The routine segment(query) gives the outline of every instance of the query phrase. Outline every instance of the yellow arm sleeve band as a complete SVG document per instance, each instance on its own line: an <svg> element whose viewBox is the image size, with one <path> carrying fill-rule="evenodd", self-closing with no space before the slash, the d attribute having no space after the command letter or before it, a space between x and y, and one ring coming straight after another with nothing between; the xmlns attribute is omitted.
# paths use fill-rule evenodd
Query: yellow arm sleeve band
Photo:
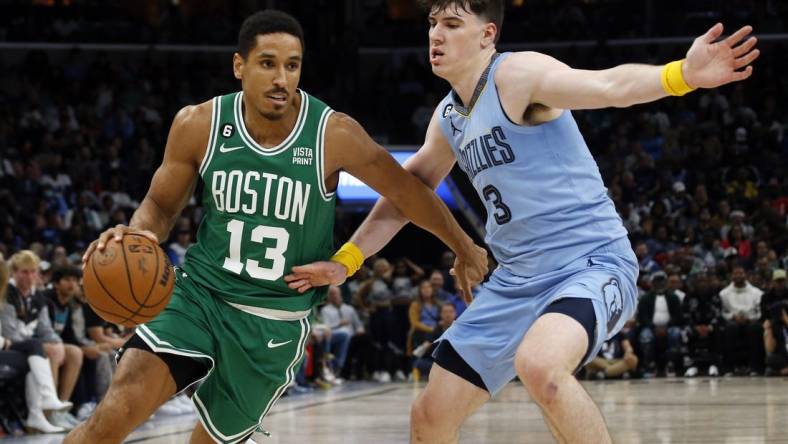
<svg viewBox="0 0 788 444"><path fill-rule="evenodd" d="M362 265L364 261L364 256L361 250L356 245L351 242L347 242L329 259L332 261L337 262L343 265L347 268L347 277L349 277L356 273Z"/></svg>
<svg viewBox="0 0 788 444"><path fill-rule="evenodd" d="M682 96L694 90L694 88L690 87L683 78L682 67L684 60L671 62L664 66L661 75L661 83L664 90L667 94L674 96Z"/></svg>

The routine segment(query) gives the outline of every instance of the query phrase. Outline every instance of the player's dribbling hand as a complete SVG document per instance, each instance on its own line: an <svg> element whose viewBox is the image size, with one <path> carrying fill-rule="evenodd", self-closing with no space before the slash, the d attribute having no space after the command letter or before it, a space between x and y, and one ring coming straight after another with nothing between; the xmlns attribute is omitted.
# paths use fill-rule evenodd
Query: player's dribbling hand
<svg viewBox="0 0 788 444"><path fill-rule="evenodd" d="M98 239L93 241L88 247L82 257L83 268L92 253L96 250L103 251L108 242L114 241L119 242L125 234L138 234L146 237L158 244L159 242L157 237L153 232L146 230L140 230L119 224L112 228L108 229L101 234Z"/></svg>
<svg viewBox="0 0 788 444"><path fill-rule="evenodd" d="M703 35L696 38L687 53L686 59L682 66L684 79L692 88L714 88L731 82L743 80L749 77L753 71L751 64L760 54L759 49L753 49L758 40L754 37L745 40L753 31L752 26L745 26L726 38L715 42L723 33L723 25L719 23L711 28Z"/></svg>
<svg viewBox="0 0 788 444"><path fill-rule="evenodd" d="M454 266L450 271L451 275L455 276L462 290L464 300L468 305L472 300L472 287L480 283L484 278L488 270L488 265L487 250L476 245L474 245L469 251L457 255Z"/></svg>
<svg viewBox="0 0 788 444"><path fill-rule="evenodd" d="M320 261L309 264L300 266L296 266L291 269L292 273L285 276L284 280L288 283L288 287L297 291L302 294L311 288L328 285L340 285L345 282L347 273L347 268L343 265L337 262L331 261Z"/></svg>

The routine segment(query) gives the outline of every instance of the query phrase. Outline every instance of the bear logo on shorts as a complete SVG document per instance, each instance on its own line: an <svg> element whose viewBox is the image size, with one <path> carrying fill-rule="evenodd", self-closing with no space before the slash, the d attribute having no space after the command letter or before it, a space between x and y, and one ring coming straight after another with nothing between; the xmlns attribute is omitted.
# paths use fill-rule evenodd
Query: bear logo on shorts
<svg viewBox="0 0 788 444"><path fill-rule="evenodd" d="M623 297L619 281L612 277L609 282L602 287L602 291L607 312L607 331L611 332L616 325L623 312Z"/></svg>

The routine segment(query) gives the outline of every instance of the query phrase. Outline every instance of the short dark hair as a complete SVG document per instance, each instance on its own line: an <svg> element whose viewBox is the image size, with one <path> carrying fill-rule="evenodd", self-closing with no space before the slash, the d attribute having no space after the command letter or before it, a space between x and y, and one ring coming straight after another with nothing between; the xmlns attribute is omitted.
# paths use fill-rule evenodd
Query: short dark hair
<svg viewBox="0 0 788 444"><path fill-rule="evenodd" d="M492 22L496 25L497 31L494 41L497 43L500 37L504 18L504 4L503 0L419 0L419 4L428 12L435 11L439 12L453 6L472 13Z"/></svg>
<svg viewBox="0 0 788 444"><path fill-rule="evenodd" d="M271 9L259 11L245 19L240 28L238 39L238 52L242 57L246 58L249 52L256 44L256 37L260 35L276 33L284 33L292 35L298 38L303 50L305 46L304 43L303 30L299 22L292 16L282 11Z"/></svg>
<svg viewBox="0 0 788 444"><path fill-rule="evenodd" d="M65 278L72 277L79 279L82 275L81 271L79 268L71 266L64 266L55 268L52 274L51 280L54 284Z"/></svg>

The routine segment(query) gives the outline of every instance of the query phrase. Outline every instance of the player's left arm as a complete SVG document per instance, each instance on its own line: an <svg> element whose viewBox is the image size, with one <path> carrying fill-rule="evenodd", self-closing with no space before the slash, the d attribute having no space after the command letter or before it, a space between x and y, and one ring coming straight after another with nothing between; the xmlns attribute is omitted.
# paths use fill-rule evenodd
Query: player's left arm
<svg viewBox="0 0 788 444"><path fill-rule="evenodd" d="M696 88L713 88L748 78L754 72L751 63L761 54L755 47L757 39L751 36L752 26L743 27L730 36L717 41L723 30L722 24L716 24L704 34L696 38L687 53L686 58L681 64L668 65L668 71L663 75L666 66L627 64L604 70L590 70L574 69L549 56L533 52L518 53L503 62L496 78L498 84L512 91L501 91L508 97L528 97L528 103L536 103L559 109L592 109L610 107L623 107L654 101L669 95L680 95Z"/></svg>
<svg viewBox="0 0 788 444"><path fill-rule="evenodd" d="M475 244L469 236L464 232L441 199L421 180L403 169L385 149L373 141L363 128L349 116L337 113L330 118L326 134L326 170L332 175L339 174L339 170L345 170L380 193L405 217L422 228L431 232L452 249L458 257L455 266L456 277L465 290L470 290L471 286L481 281L486 272L487 262L486 251Z"/></svg>
<svg viewBox="0 0 788 444"><path fill-rule="evenodd" d="M345 170L373 188L390 201L399 212L417 225L431 232L439 238L457 254L471 260L472 268L480 267L483 261L486 264L486 252L475 245L471 238L463 231L446 206L433 190L415 176L407 171L381 146L374 142L362 127L354 120L348 116L334 116L334 123L326 137L326 144L343 148L340 155L333 158L339 160L332 166L339 170ZM481 258L482 251L485 257Z"/></svg>

